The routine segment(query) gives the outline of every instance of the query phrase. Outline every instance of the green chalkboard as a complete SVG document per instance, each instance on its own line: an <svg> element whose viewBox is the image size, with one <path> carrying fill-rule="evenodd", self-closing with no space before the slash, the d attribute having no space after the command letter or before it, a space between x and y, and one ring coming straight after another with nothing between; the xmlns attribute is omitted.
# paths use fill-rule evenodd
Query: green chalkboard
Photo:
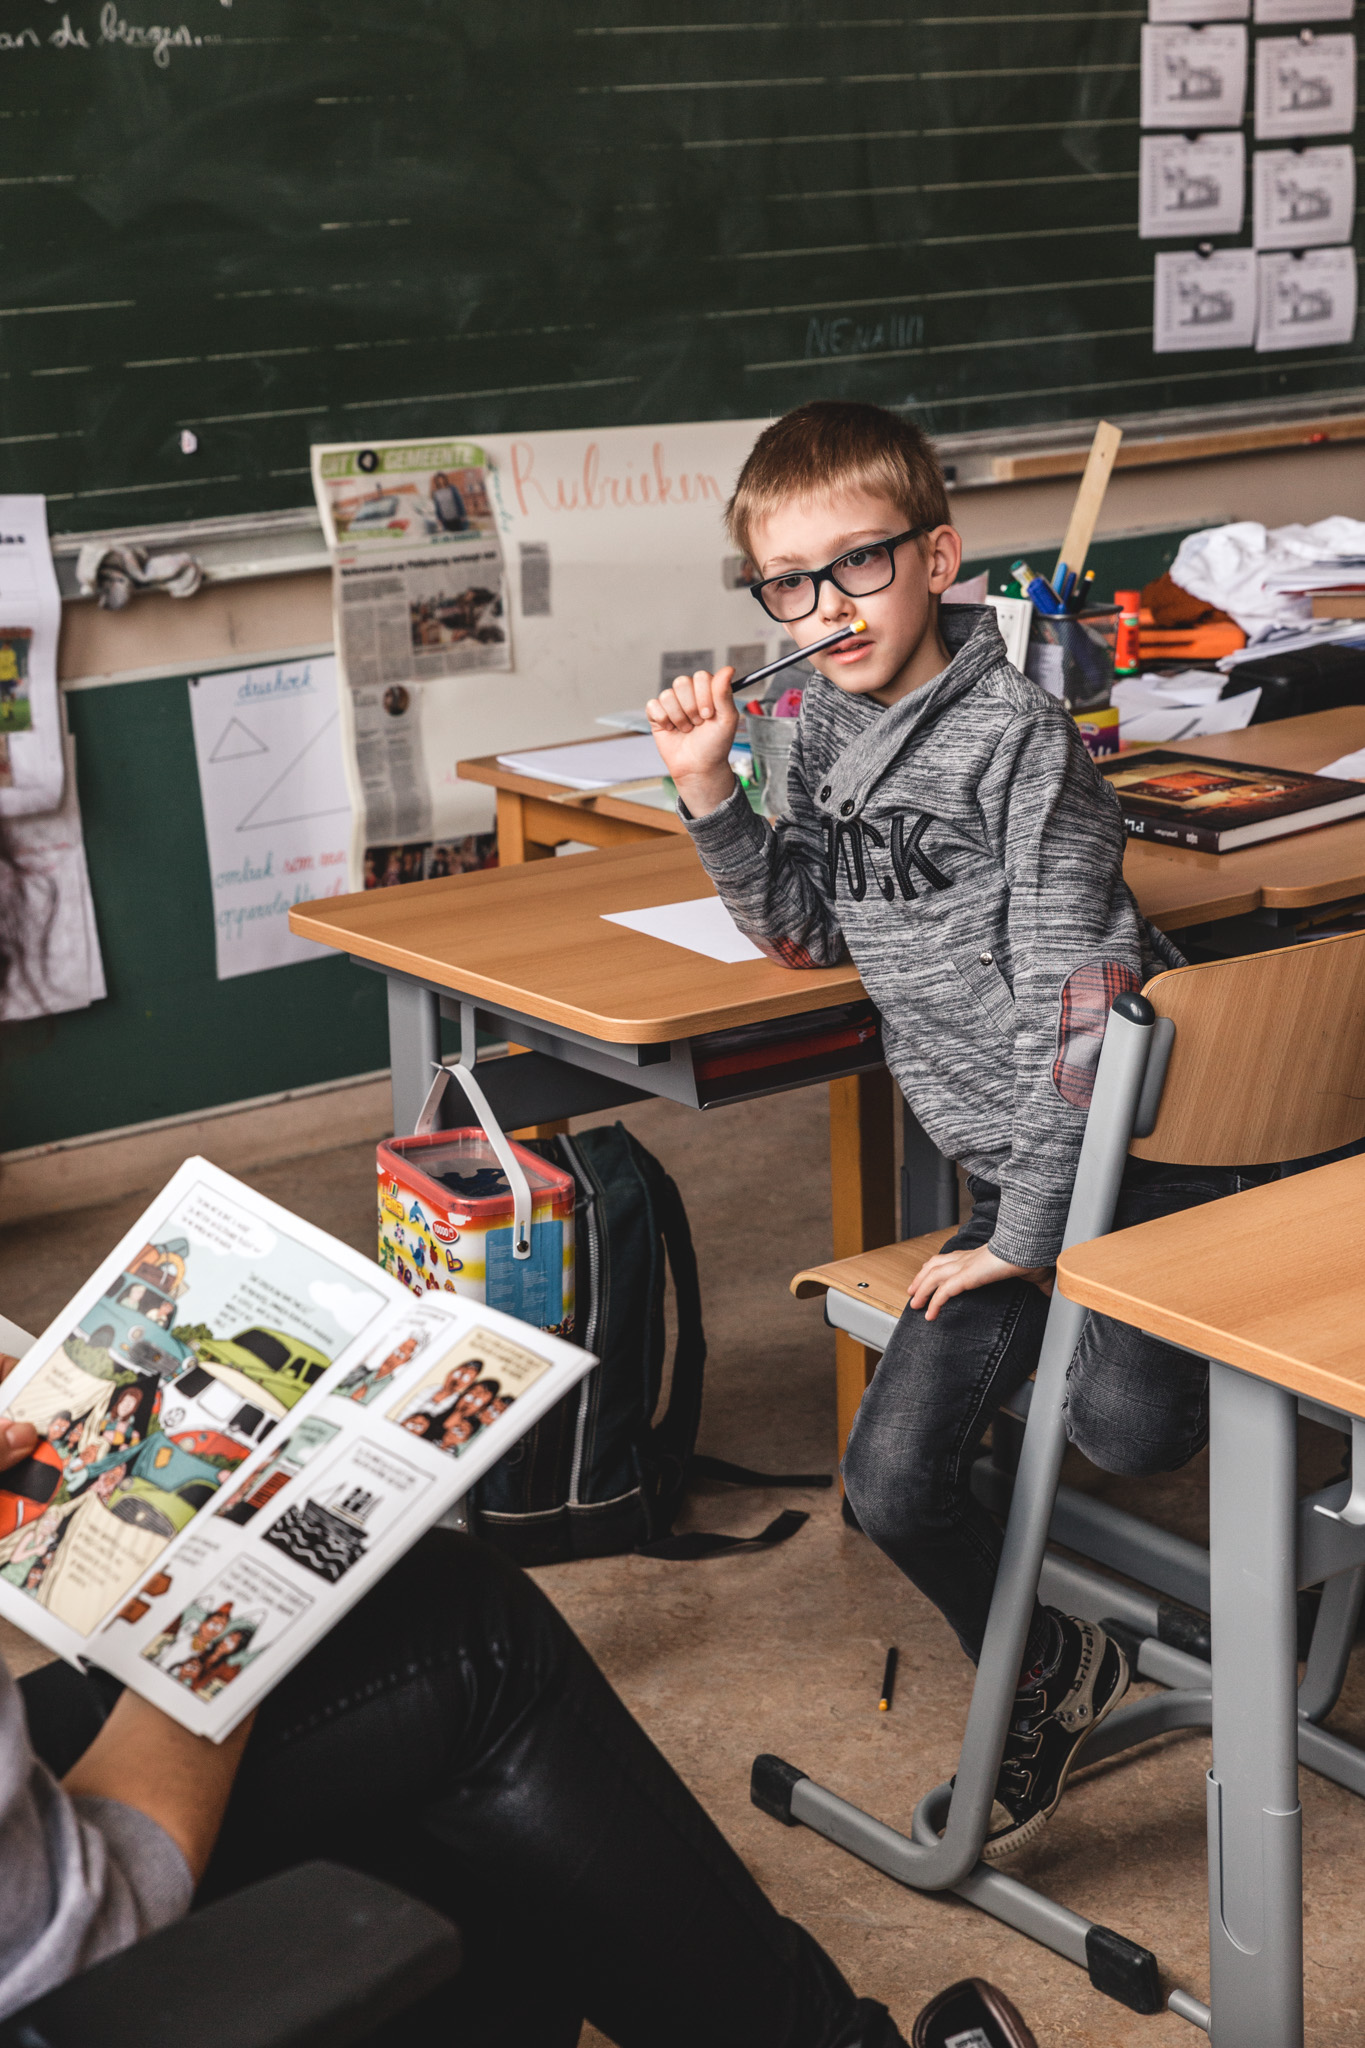
<svg viewBox="0 0 1365 2048"><path fill-rule="evenodd" d="M1150 343L1153 249L1136 238L1140 0L619 0L174 0L153 28L148 0L8 0L0 46L6 230L0 305L0 435L6 488L47 491L56 531L260 511L306 502L310 440L766 415L813 395L853 395L907 408L935 433L1342 391L1365 382L1360 349L1154 357Z"/></svg>
<svg viewBox="0 0 1365 2048"><path fill-rule="evenodd" d="M74 693L66 701L77 750L79 793L108 997L87 1010L7 1028L0 1066L0 1148L10 1150L265 1095L388 1066L387 1031L383 978L335 956L220 982L216 978L213 907L185 679L177 677Z"/></svg>

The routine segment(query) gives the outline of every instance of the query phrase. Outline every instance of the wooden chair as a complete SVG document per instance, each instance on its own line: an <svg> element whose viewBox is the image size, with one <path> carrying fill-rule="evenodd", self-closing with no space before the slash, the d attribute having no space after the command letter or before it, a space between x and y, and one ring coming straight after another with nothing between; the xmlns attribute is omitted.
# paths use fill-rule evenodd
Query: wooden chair
<svg viewBox="0 0 1365 2048"><path fill-rule="evenodd" d="M1087 1969L1095 1986L1137 2011L1160 2010L1159 1972L1151 1952L979 1862L1034 1593L1118 1629L1139 1675L1177 1689L1123 1704L1087 1746L1084 1761L1097 1763L1168 1729L1210 1723L1210 1671L1199 1616L1176 1612L1073 1562L1044 1557L1049 1529L1072 1545L1086 1532L1058 1514L1065 1378L1087 1311L1053 1295L1010 1502L1002 1559L954 1788L941 1785L919 1802L911 1836L900 1835L775 1757L756 1759L751 1790L756 1805L790 1825L806 1824L911 1887L954 1890ZM1164 972L1139 996L1121 996L1110 1012L1064 1237L1066 1247L1108 1234L1128 1154L1178 1165L1253 1165L1308 1158L1365 1140L1365 933ZM1300 1697L1299 1757L1314 1770L1365 1796L1365 1754L1317 1726L1340 1692L1365 1582L1365 1531L1336 1519L1351 1489L1345 1481L1300 1504L1299 1585L1325 1584ZM875 1349L884 1346L915 1270L949 1233L940 1231L797 1275L797 1295L825 1294L827 1318ZM1207 1592L1208 1554L1103 1508L1080 1547L1159 1588L1161 1570ZM1207 2029L1209 2009L1179 1990L1167 2002L1176 2013ZM1312 1403L1300 1406L1349 1434L1350 1419Z"/></svg>

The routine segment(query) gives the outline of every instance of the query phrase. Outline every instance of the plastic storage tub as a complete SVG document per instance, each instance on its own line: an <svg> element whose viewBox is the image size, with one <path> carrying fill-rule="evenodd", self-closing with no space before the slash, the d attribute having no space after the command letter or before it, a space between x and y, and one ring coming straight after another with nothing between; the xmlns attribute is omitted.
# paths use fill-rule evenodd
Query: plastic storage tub
<svg viewBox="0 0 1365 2048"><path fill-rule="evenodd" d="M483 1131L476 1127L392 1139L377 1146L379 1263L419 1295L441 1290L465 1295L558 1335L570 1336L574 1312L574 1183L571 1176L524 1147L513 1144L512 1151L525 1172L532 1193L531 1258L516 1261L512 1251L513 1199L507 1179Z"/></svg>

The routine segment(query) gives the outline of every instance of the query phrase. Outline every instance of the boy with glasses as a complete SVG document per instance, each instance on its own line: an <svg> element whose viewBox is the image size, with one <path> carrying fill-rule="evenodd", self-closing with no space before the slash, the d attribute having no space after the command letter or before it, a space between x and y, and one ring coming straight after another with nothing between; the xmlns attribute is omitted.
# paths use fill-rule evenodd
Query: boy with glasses
<svg viewBox="0 0 1365 2048"><path fill-rule="evenodd" d="M1035 1368L1107 1013L1114 998L1181 957L1139 914L1122 875L1124 832L1118 809L1062 705L1011 667L990 608L940 605L963 555L934 453L918 428L872 405L819 400L784 416L758 437L726 513L732 539L758 570L751 594L803 646L865 619L866 630L815 657L790 761L789 818L770 830L753 812L726 759L737 724L729 669L679 678L648 706L653 731L699 853L738 924L790 968L830 966L850 954L881 1014L886 1060L925 1131L968 1174L972 1216L920 1272L853 1426L843 1467L847 1498L861 1526L946 1616L970 1658L979 1656L999 1557L1000 1530L970 1494L969 1471L989 1421ZM1124 1695L1129 1675L1122 1649L1100 1628L1036 1604L984 1854L995 1858L1032 1840L1055 1809L1082 1744ZM1136 1473L1175 1468L1199 1450L1207 1434L1206 1374L1183 1353L1092 1315L1070 1372L1070 1438L1106 1470ZM1233 1171L1187 1172L1130 1161L1118 1224L1209 1200L1242 1184Z"/></svg>

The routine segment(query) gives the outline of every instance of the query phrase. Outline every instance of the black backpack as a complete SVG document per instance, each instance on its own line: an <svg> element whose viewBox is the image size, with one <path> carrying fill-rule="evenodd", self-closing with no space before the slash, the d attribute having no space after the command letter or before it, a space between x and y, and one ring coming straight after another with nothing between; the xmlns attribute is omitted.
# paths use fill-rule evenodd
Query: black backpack
<svg viewBox="0 0 1365 2048"><path fill-rule="evenodd" d="M696 1454L706 1352L697 1264L681 1195L660 1162L619 1123L530 1145L573 1177L577 1186L575 1341L598 1354L601 1362L479 1481L470 1504L470 1528L528 1566L633 1551L669 1558L697 1558L738 1549L769 1548L791 1536L809 1517L787 1509L754 1538L670 1532L691 1475L762 1486L830 1486L830 1475L766 1475ZM672 1270L677 1330L667 1408L656 1421L665 1360L664 1281Z"/></svg>

